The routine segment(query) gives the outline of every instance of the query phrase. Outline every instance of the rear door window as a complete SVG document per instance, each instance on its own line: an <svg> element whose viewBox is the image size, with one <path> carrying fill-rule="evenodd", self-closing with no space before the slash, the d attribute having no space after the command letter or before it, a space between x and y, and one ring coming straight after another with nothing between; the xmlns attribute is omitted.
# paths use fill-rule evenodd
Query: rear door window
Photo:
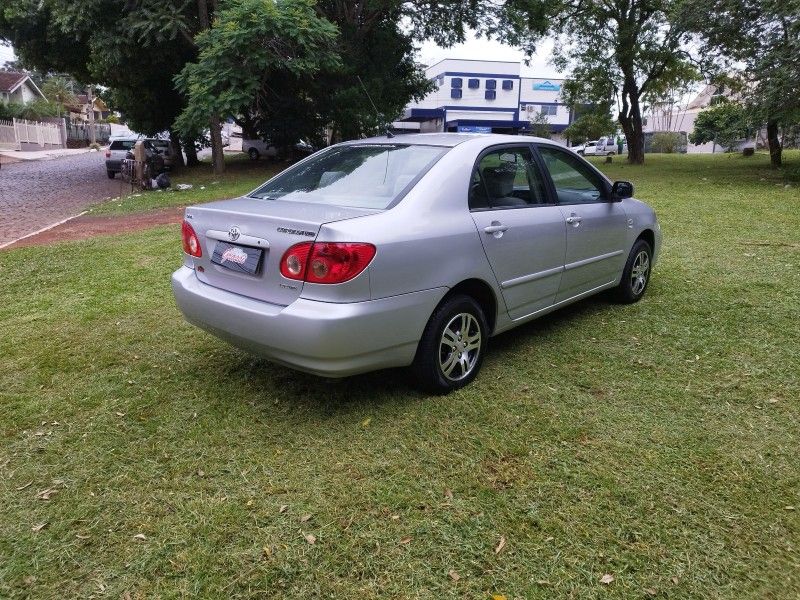
<svg viewBox="0 0 800 600"><path fill-rule="evenodd" d="M109 150L130 150L135 145L135 141L131 140L116 140L111 143Z"/></svg>

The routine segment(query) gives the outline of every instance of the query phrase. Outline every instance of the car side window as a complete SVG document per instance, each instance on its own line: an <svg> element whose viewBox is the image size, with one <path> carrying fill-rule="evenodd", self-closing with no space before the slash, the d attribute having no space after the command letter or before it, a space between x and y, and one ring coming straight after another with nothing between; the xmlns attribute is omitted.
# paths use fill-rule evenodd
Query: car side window
<svg viewBox="0 0 800 600"><path fill-rule="evenodd" d="M582 204L603 201L603 188L599 178L581 159L561 150L547 146L541 146L539 150L553 182L560 204Z"/></svg>
<svg viewBox="0 0 800 600"><path fill-rule="evenodd" d="M505 148L492 151L482 157L472 174L469 193L469 208L473 210L523 207L548 203L542 174L527 147L521 148Z"/></svg>

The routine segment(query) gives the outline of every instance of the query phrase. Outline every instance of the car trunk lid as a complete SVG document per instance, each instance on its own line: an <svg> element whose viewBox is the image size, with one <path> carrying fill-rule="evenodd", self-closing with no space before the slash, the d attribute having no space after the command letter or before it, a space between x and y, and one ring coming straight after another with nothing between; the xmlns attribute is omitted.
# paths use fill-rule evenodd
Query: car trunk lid
<svg viewBox="0 0 800 600"><path fill-rule="evenodd" d="M285 306L294 301L301 294L303 282L287 279L280 274L280 261L286 250L295 244L306 241L314 241L323 224L369 215L380 211L376 210L243 197L238 199L217 202L186 208L186 219L195 231L200 241L203 253L202 257L193 259L198 279L207 284L249 297ZM243 272L242 266L252 267L259 253L256 273ZM249 255L246 264L235 262L245 254ZM236 248L244 249L242 254Z"/></svg>

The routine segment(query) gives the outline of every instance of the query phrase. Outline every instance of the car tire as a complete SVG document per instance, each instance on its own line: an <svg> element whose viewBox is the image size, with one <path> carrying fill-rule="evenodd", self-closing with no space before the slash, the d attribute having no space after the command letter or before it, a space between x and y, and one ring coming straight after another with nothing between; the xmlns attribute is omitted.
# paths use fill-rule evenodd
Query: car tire
<svg viewBox="0 0 800 600"><path fill-rule="evenodd" d="M615 298L619 303L629 304L637 302L643 297L647 289L650 279L652 264L652 249L646 240L638 239L632 248L623 271L621 280L614 293Z"/></svg>
<svg viewBox="0 0 800 600"><path fill-rule="evenodd" d="M107 173L108 178L110 179L114 179L116 174L114 171L112 171L108 170Z"/></svg>
<svg viewBox="0 0 800 600"><path fill-rule="evenodd" d="M252 160L257 160L260 158L260 154L258 150L255 148L250 148L248 151L249 158Z"/></svg>
<svg viewBox="0 0 800 600"><path fill-rule="evenodd" d="M607 156L614 156L615 154L615 152L613 151L611 151L607 153Z"/></svg>
<svg viewBox="0 0 800 600"><path fill-rule="evenodd" d="M489 332L486 318L480 306L472 297L460 293L447 298L438 306L429 319L419 343L414 361L411 368L417 384L422 390L436 394L445 394L469 384L477 375L481 367L486 350Z"/></svg>

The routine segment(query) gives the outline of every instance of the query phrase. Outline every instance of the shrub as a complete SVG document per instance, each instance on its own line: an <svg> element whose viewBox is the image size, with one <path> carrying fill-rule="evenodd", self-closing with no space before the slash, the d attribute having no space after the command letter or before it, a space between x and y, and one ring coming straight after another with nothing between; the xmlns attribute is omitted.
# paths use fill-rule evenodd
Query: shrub
<svg viewBox="0 0 800 600"><path fill-rule="evenodd" d="M664 153L677 153L680 147L682 139L680 134L676 132L658 132L653 134L651 146L653 152Z"/></svg>

